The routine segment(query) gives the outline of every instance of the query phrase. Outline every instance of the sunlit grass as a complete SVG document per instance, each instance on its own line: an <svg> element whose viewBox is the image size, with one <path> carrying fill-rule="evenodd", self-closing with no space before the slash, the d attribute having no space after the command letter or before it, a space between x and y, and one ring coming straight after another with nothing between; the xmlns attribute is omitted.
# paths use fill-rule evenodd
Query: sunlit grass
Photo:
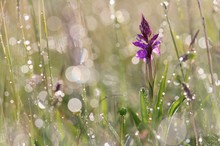
<svg viewBox="0 0 220 146"><path fill-rule="evenodd" d="M141 0L121 1L111 0L107 1L99 0L90 1L70 0L1 0L0 5L0 101L0 145L27 146L31 145L40 146L98 145L102 146L129 145L194 145L219 145L220 139L219 91L219 56L220 26L219 22L220 4L219 0L207 1L193 1L189 0L183 1L147 1ZM155 55L150 65L134 56L138 50L132 43L136 40L136 35L140 33L139 27L142 14L146 18L154 33L158 33L161 40L160 48L161 52L160 56Z"/></svg>

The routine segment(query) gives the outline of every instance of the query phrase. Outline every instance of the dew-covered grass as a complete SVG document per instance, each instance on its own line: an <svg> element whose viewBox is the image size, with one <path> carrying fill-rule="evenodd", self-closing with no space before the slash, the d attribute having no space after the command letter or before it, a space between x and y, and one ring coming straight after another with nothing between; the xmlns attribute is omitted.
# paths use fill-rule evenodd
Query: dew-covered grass
<svg viewBox="0 0 220 146"><path fill-rule="evenodd" d="M220 110L219 106L220 92L220 70L219 66L220 56L220 0L209 1L205 0L172 0L166 1L158 0L34 0L0 0L0 7L0 145L5 146L148 146L180 145L185 146L220 146ZM137 34L140 34L139 26L144 15L152 30L153 35L159 33L160 45L160 55L153 54L153 58L146 62L135 56L139 49L132 42L136 41Z"/></svg>

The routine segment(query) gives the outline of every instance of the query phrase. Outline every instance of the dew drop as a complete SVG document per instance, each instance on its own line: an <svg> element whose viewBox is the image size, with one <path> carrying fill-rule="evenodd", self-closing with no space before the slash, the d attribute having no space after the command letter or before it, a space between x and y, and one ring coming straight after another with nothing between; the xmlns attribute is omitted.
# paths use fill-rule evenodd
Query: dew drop
<svg viewBox="0 0 220 146"><path fill-rule="evenodd" d="M84 63L85 61L86 63L86 59L87 61L89 54L88 56L88 52L87 49L83 48L81 54L80 64Z"/></svg>
<svg viewBox="0 0 220 146"><path fill-rule="evenodd" d="M203 140L201 136L199 139L200 144L201 143L202 143Z"/></svg>
<svg viewBox="0 0 220 146"><path fill-rule="evenodd" d="M179 96L175 96L174 99L177 100L179 99Z"/></svg>
<svg viewBox="0 0 220 146"><path fill-rule="evenodd" d="M106 142L105 144L104 142L104 146L110 146L110 144Z"/></svg>
<svg viewBox="0 0 220 146"><path fill-rule="evenodd" d="M190 143L190 139L186 139L186 143Z"/></svg>
<svg viewBox="0 0 220 146"><path fill-rule="evenodd" d="M24 43L24 45L30 45L30 41L28 40L27 39Z"/></svg>
<svg viewBox="0 0 220 146"><path fill-rule="evenodd" d="M29 20L30 16L26 14L24 14L24 19L25 21Z"/></svg>
<svg viewBox="0 0 220 146"><path fill-rule="evenodd" d="M90 113L89 116L90 121L94 121L95 120L94 115L93 113Z"/></svg>
<svg viewBox="0 0 220 146"><path fill-rule="evenodd" d="M43 102L38 101L37 103L39 108L41 109L45 109L47 107L43 104L41 103Z"/></svg>
<svg viewBox="0 0 220 146"><path fill-rule="evenodd" d="M156 138L159 139L161 138L160 135L156 135Z"/></svg>
<svg viewBox="0 0 220 146"><path fill-rule="evenodd" d="M14 100L10 100L10 103L13 104L14 102Z"/></svg>
<svg viewBox="0 0 220 146"><path fill-rule="evenodd" d="M115 0L110 0L109 3L110 5L114 5L115 4Z"/></svg>
<svg viewBox="0 0 220 146"><path fill-rule="evenodd" d="M94 133L91 137L93 140L95 137Z"/></svg>

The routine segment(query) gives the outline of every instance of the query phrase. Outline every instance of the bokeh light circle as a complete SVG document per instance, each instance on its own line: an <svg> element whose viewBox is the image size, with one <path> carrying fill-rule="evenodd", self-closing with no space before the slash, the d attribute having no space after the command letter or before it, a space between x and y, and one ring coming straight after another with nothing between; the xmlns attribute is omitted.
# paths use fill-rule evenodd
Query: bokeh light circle
<svg viewBox="0 0 220 146"><path fill-rule="evenodd" d="M157 133L158 134L157 136L160 142L167 145L177 145L181 143L186 137L187 132L186 127L184 120L181 119L176 117L172 117L170 118L166 118L163 120L161 122L158 128Z"/></svg>
<svg viewBox="0 0 220 146"><path fill-rule="evenodd" d="M72 112L79 112L80 111L82 107L82 103L79 99L75 98L73 98L69 100L68 105L67 105L69 110Z"/></svg>

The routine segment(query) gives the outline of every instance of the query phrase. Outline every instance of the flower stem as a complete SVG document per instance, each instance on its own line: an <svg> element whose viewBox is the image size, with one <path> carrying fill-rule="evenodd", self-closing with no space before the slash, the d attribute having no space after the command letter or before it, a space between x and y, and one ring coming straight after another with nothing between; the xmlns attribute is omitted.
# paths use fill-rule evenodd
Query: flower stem
<svg viewBox="0 0 220 146"><path fill-rule="evenodd" d="M208 60L209 69L211 76L211 82L212 86L214 86L214 82L213 71L212 59L209 47L208 46L208 41L206 28L205 21L202 11L201 6L200 0L197 0L199 10L201 19L202 21L203 28L205 40L206 47Z"/></svg>
<svg viewBox="0 0 220 146"><path fill-rule="evenodd" d="M125 133L124 135L125 125L125 117L123 116L121 116L120 123L120 146L124 146L124 140L125 142L124 137Z"/></svg>
<svg viewBox="0 0 220 146"><path fill-rule="evenodd" d="M152 63L151 60L150 60L147 65L148 67L148 81L150 94L150 98L153 99L153 85L154 87L153 82L152 67Z"/></svg>

